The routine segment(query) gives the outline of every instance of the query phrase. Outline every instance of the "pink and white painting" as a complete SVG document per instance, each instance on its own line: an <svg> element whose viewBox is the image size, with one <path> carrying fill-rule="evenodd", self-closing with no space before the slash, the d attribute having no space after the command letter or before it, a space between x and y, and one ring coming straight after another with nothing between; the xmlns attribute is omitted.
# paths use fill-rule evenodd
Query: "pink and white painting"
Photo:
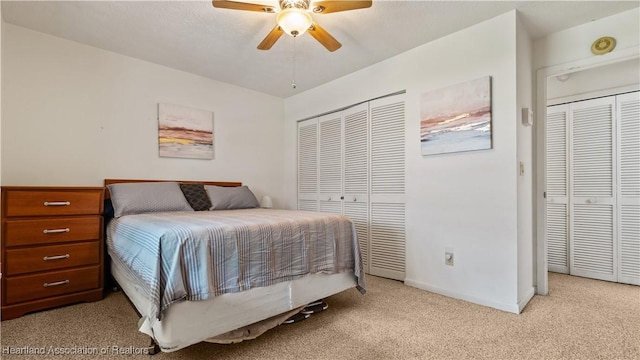
<svg viewBox="0 0 640 360"><path fill-rule="evenodd" d="M212 112L203 110L193 109L177 105L165 104L160 103L158 108L159 130L158 141L159 139L159 155L162 157L169 157L203 159L214 159L213 128L214 124Z"/></svg>
<svg viewBox="0 0 640 360"><path fill-rule="evenodd" d="M421 155L428 155L487 149L491 149L492 145L491 126L491 77L487 76L482 78L443 88L427 91L421 96Z"/></svg>

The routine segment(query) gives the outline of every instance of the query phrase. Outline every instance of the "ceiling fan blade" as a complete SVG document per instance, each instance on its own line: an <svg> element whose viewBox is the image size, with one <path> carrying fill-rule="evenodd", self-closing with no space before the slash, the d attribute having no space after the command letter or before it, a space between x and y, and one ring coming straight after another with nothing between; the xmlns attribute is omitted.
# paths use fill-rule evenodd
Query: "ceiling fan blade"
<svg viewBox="0 0 640 360"><path fill-rule="evenodd" d="M219 8L223 8L237 10L254 11L261 12L274 13L275 9L272 6L256 4L225 0L212 0L213 7Z"/></svg>
<svg viewBox="0 0 640 360"><path fill-rule="evenodd" d="M269 50L282 35L284 32L280 27L279 25L276 25L271 31L263 40L258 46L257 48L261 50Z"/></svg>
<svg viewBox="0 0 640 360"><path fill-rule="evenodd" d="M311 27L309 28L308 33L324 46L331 52L332 52L338 49L343 45L339 42L325 30L317 24L318 23L313 22Z"/></svg>
<svg viewBox="0 0 640 360"><path fill-rule="evenodd" d="M314 13L323 14L335 12L345 11L372 7L372 0L325 0L323 1L316 1L312 3L310 7Z"/></svg>

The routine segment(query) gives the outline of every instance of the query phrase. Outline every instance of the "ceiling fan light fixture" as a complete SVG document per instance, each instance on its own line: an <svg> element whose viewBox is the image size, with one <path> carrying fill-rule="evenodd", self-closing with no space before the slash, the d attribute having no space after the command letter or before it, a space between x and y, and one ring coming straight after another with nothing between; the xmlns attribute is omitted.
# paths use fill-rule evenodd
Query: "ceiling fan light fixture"
<svg viewBox="0 0 640 360"><path fill-rule="evenodd" d="M286 8L279 12L276 18L277 23L281 27L283 31L290 35L295 37L301 35L311 27L312 23L311 15L305 10L297 8Z"/></svg>

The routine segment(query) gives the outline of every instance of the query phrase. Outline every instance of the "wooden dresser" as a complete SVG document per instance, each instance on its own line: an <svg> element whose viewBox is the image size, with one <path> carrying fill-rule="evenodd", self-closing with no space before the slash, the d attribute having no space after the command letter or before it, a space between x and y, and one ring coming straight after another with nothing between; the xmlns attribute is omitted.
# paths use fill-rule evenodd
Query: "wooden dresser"
<svg viewBox="0 0 640 360"><path fill-rule="evenodd" d="M12 319L33 311L84 301L96 301L103 298L103 207L104 187L29 187L3 186L1 196L1 268L2 272L1 289L2 320Z"/></svg>

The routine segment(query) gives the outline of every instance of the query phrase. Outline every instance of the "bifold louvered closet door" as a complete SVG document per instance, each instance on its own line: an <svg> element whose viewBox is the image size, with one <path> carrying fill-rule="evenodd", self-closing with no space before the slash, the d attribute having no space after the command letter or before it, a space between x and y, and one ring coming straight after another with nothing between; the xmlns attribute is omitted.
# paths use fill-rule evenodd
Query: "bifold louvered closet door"
<svg viewBox="0 0 640 360"><path fill-rule="evenodd" d="M344 110L344 163L343 170L344 185L343 192L344 196L343 213L353 220L356 230L365 272L369 272L370 231L369 224L369 149L369 105L366 103Z"/></svg>
<svg viewBox="0 0 640 360"><path fill-rule="evenodd" d="M550 270L604 280L640 284L640 93L637 92L589 100L548 107L546 128L547 226L548 263Z"/></svg>
<svg viewBox="0 0 640 360"><path fill-rule="evenodd" d="M319 211L342 214L342 193L343 171L342 167L343 163L343 118L341 113L326 115L319 118L319 176L318 180L319 184Z"/></svg>
<svg viewBox="0 0 640 360"><path fill-rule="evenodd" d="M614 242L615 235L614 212L615 153L613 146L615 97L576 102L570 105L570 135L570 157L569 161L570 171L569 185L570 193L570 251L570 274L612 281L615 281L615 262L616 258Z"/></svg>
<svg viewBox="0 0 640 360"><path fill-rule="evenodd" d="M311 120L303 121L298 123L298 154L297 158L298 162L298 209L303 210L314 211L318 211L318 122L316 118Z"/></svg>
<svg viewBox="0 0 640 360"><path fill-rule="evenodd" d="M394 95L354 106L341 111L298 123L298 209L346 214L354 221L366 272L375 275L404 280L405 256L404 153L405 144L404 115L404 95Z"/></svg>
<svg viewBox="0 0 640 360"><path fill-rule="evenodd" d="M396 279L404 280L405 270L405 134L405 105L403 97L389 97L370 102L371 122L371 150L370 157L371 169L370 176L371 186L370 195L371 223L370 257L369 266L371 274Z"/></svg>
<svg viewBox="0 0 640 360"><path fill-rule="evenodd" d="M548 269L554 272L569 273L568 251L569 247L569 227L568 220L569 216L568 175L568 118L569 112L567 104L552 106L547 108L546 133L546 212L548 263Z"/></svg>
<svg viewBox="0 0 640 360"><path fill-rule="evenodd" d="M625 283L640 285L640 92L636 92L617 96L618 131L619 173L619 182L617 194L619 231L618 232L620 253L618 271L618 281Z"/></svg>

